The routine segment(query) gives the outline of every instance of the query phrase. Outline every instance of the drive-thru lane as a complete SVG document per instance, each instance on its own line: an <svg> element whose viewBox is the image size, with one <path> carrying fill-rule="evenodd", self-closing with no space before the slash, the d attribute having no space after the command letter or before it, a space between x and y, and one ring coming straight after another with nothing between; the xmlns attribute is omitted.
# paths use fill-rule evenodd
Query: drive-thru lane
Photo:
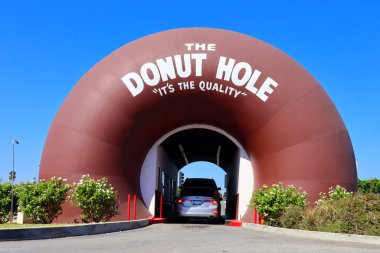
<svg viewBox="0 0 380 253"><path fill-rule="evenodd" d="M281 252L297 253L298 252L327 252L325 253L343 252L347 253L354 252L380 252L380 246L360 243L353 243L335 242L319 240L305 239L268 232L255 231L242 228L227 227L222 225L194 224L159 224L139 229L100 235L86 236L45 240L2 242L0 244L0 252L5 252L9 253L18 252L38 253L49 252L68 252L72 253L81 252L140 252L147 253L152 252L156 253L163 252L179 252L183 253L190 252L196 252L198 253L207 252Z"/></svg>

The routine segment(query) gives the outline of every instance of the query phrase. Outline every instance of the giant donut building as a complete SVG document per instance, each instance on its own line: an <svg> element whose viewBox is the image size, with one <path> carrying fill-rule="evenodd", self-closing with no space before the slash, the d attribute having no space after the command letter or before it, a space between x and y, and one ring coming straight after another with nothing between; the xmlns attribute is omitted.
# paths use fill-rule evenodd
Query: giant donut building
<svg viewBox="0 0 380 253"><path fill-rule="evenodd" d="M160 195L164 196L165 216L172 210L179 169L189 163L200 161L212 162L221 167L227 174L227 213L229 217L245 221L252 221L252 211L247 206L254 188L279 182L299 187L308 192L309 201L317 200L319 192L326 192L329 187L339 184L351 191L357 190L357 176L354 153L348 132L335 106L319 83L301 66L281 51L257 39L231 31L202 28L191 28L166 31L145 37L125 45L99 62L82 77L61 106L50 128L43 152L39 178L63 177L71 181L78 181L84 173L95 177L107 177L119 192L120 214L115 220L126 220L128 194L137 195L137 218L145 218L158 215ZM66 204L60 221L71 221L78 217L80 211Z"/></svg>

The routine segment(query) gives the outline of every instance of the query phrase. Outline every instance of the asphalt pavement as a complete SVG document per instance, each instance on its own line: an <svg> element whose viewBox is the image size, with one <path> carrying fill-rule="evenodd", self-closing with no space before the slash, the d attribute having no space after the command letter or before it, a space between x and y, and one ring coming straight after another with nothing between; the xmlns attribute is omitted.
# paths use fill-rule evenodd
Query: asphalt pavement
<svg viewBox="0 0 380 253"><path fill-rule="evenodd" d="M4 252L11 253L37 253L52 252L56 253L63 252L76 253L89 252L93 253L100 252L138 252L147 253L151 252L158 253L162 252L169 253L179 253L194 252L198 253L209 252L269 252L287 252L291 253L304 252L321 252L332 253L336 252L353 253L380 252L380 246L361 243L336 242L312 239L308 239L262 231L256 231L244 228L228 227L221 225L197 224L158 224L134 230L98 235L84 236L54 239L23 241L0 242L0 253Z"/></svg>

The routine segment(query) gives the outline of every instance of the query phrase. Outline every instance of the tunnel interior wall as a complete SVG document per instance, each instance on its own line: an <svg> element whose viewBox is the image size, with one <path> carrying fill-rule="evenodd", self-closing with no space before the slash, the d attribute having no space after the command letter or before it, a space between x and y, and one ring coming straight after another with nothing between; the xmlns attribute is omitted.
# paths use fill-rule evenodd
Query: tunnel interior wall
<svg viewBox="0 0 380 253"><path fill-rule="evenodd" d="M235 153L235 155L229 167L228 166L226 185L227 190L226 211L225 211L227 216L235 218L239 217L238 210L244 210L239 208L238 207L239 203L238 202L238 197L239 191L238 193L239 173L240 152L239 148Z"/></svg>

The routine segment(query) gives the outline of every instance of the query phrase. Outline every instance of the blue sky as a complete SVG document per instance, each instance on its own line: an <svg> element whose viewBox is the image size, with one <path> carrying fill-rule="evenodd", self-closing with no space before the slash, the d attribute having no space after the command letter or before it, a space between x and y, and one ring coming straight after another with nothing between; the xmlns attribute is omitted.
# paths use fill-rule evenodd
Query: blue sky
<svg viewBox="0 0 380 253"><path fill-rule="evenodd" d="M129 42L153 33L174 28L189 27L210 27L227 29L250 35L273 45L288 54L301 64L320 82L332 99L340 112L350 133L359 165L359 178L380 177L380 139L379 135L380 125L379 101L380 73L380 2L375 0L359 1L167 1L29 1L1 0L0 5L0 177L7 179L12 165L12 139L16 138L21 142L16 148L16 161L17 181L31 180L38 175L39 164L44 143L49 127L59 107L81 76L100 60L116 49Z"/></svg>

